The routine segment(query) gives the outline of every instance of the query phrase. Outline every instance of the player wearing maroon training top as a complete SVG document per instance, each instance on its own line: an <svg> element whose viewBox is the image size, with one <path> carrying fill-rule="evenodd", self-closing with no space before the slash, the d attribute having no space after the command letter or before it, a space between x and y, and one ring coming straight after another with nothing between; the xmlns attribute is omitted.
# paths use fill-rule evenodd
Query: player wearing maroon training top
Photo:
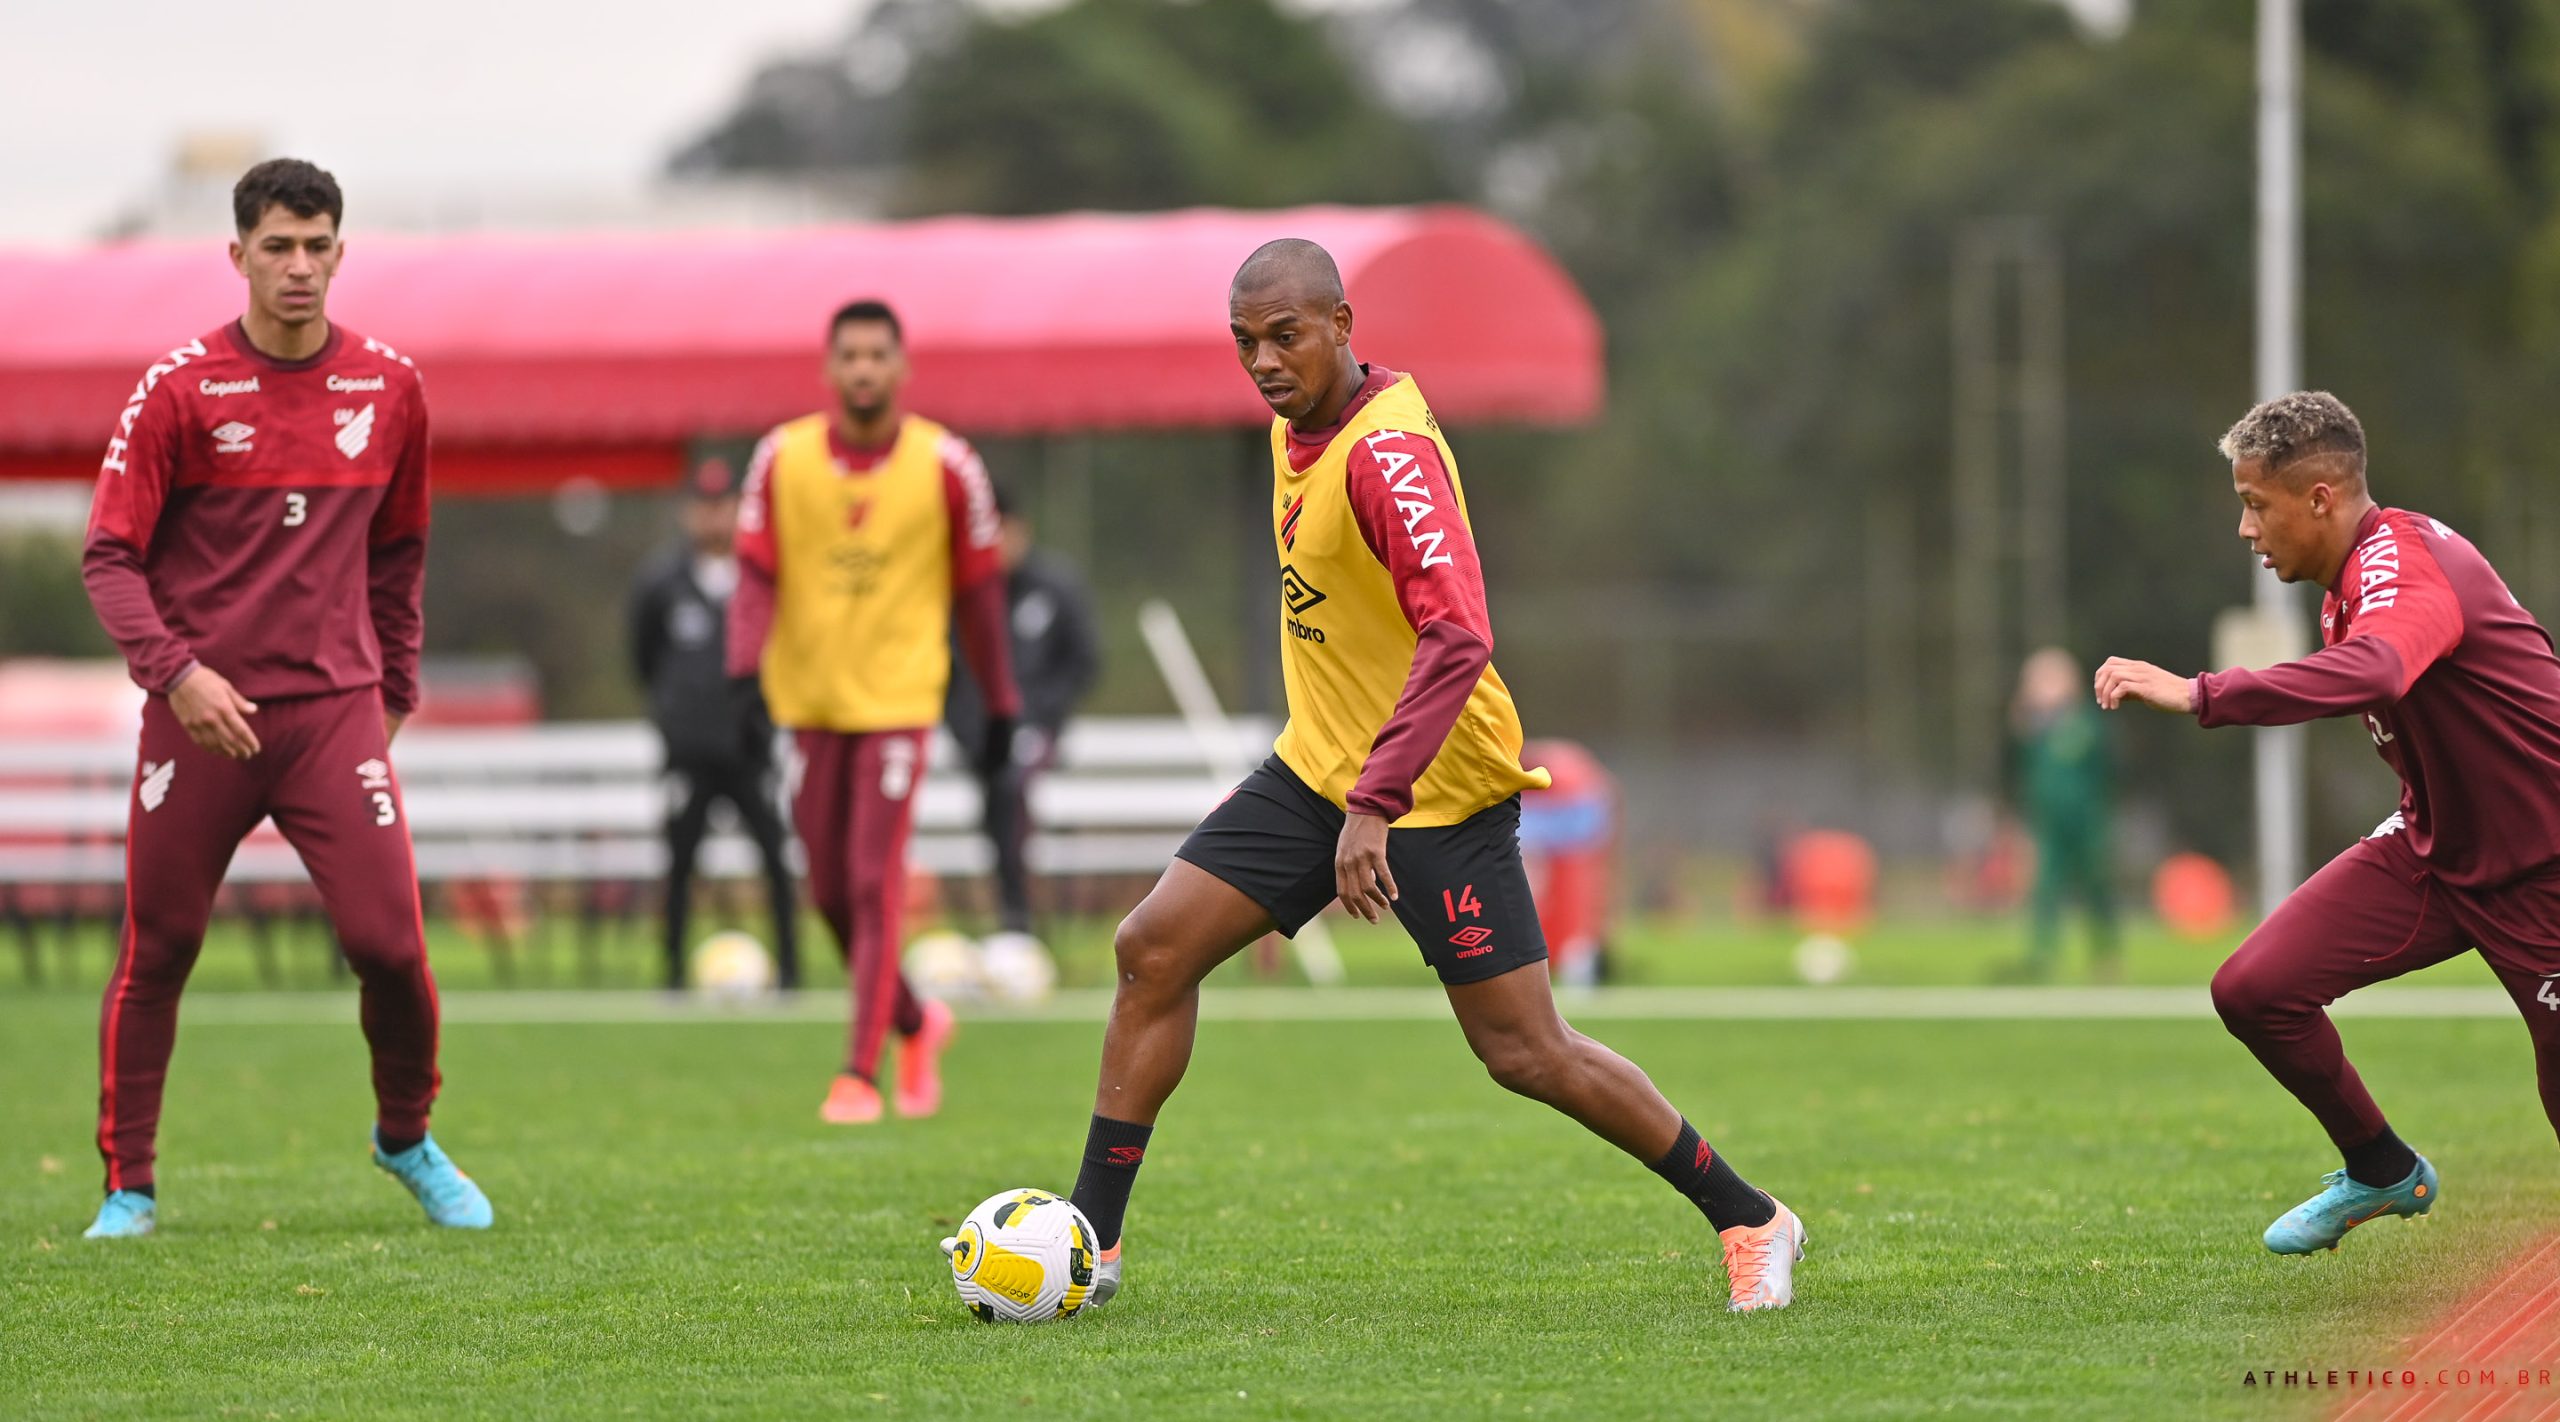
<svg viewBox="0 0 2560 1422"><path fill-rule="evenodd" d="M329 173L295 159L255 166L235 187L233 262L250 285L247 313L149 366L121 414L97 480L83 573L94 608L148 697L129 816L124 941L102 1005L99 1142L109 1193L89 1237L147 1235L156 1225L155 1134L180 997L235 847L267 817L302 856L358 981L377 1106L373 1160L415 1193L435 1224L477 1228L491 1223L490 1204L428 1136L428 1111L437 1090L437 998L426 960L416 871L389 742L415 706L428 509L427 414L418 375L406 357L327 320L324 299L342 258L340 189Z"/></svg>
<svg viewBox="0 0 2560 1422"><path fill-rule="evenodd" d="M2359 715L2403 787L2397 811L2299 888L2216 973L2212 997L2227 1026L2317 1118L2345 1157L2321 1193L2272 1223L2264 1242L2279 1254L2333 1248L2349 1228L2382 1214L2424 1215L2439 1195L2436 1169L2398 1138L2347 1060L2325 1006L2349 991L2478 949L2523 1013L2534 1044L2542 1102L2560 1130L2560 665L2550 639L2470 541L2426 515L2376 505L2366 491L2364 434L2353 413L2328 393L2299 393L2256 406L2222 441L2244 509L2238 532L2282 579L2324 584L2321 651L2264 671L2236 670L2188 678L2145 663L2112 658L2096 674L2097 700L2110 710L2129 700L2197 716L2203 726L2292 724L2329 716Z"/></svg>

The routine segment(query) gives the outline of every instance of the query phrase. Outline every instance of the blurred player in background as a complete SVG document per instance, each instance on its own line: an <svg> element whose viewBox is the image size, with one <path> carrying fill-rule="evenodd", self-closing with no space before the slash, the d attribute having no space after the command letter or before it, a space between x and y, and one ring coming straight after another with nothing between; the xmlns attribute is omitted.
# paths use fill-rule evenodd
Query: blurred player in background
<svg viewBox="0 0 2560 1422"><path fill-rule="evenodd" d="M1118 1291L1125 1207L1159 1112L1183 1077L1194 1041L1201 978L1245 945L1273 929L1292 934L1335 899L1369 923L1396 916L1438 975L1470 1046L1500 1085L1554 1107L1651 1167L1706 1215L1722 1238L1734 1311L1786 1307L1805 1232L1793 1213L1740 1177L1632 1063L1566 1025L1553 1006L1544 941L1519 850L1520 791L1548 781L1519 763L1523 729L1495 668L1484 584L1452 453L1412 377L1358 362L1351 349L1353 318L1334 260L1316 244L1288 238L1257 249L1233 278L1229 321L1239 360L1273 411L1274 529L1283 617L1282 657L1289 716L1272 756L1197 827L1157 886L1118 928L1116 990L1082 1168L1073 1195L1100 1235L1095 1302Z"/></svg>
<svg viewBox="0 0 2560 1422"><path fill-rule="evenodd" d="M739 501L735 477L728 463L711 459L698 466L686 483L682 542L644 568L631 593L630 616L633 663L662 742L670 802L664 829L670 858L663 905L665 981L670 991L684 987L692 878L714 804L731 804L758 849L764 873L777 963L777 984L786 991L797 986L796 903L786 855L786 836L775 796L772 723L755 682L726 673L726 612L738 581L735 538Z"/></svg>
<svg viewBox="0 0 2560 1422"><path fill-rule="evenodd" d="M2299 887L2217 972L2211 992L2225 1024L2318 1119L2344 1157L2318 1194L2277 1219L2263 1236L2269 1250L2290 1255L2334 1247L2350 1228L2384 1214L2425 1215L2438 1202L2438 1171L2398 1137L2348 1061L2325 1006L2349 992L2478 949L2524 1015L2533 1043L2542 1102L2560 1130L2560 667L2551 640L2471 542L2427 515L2376 505L2367 490L2365 433L2346 405L2327 393L2295 393L2256 406L2221 441L2243 509L2238 532L2282 580L2323 585L2322 650L2277 667L2186 676L2131 659L2109 659L2095 675L2096 701L2109 710L2131 701L2198 718L2202 725L2288 725L2328 716L2358 716L2403 787L2397 811Z"/></svg>
<svg viewBox="0 0 2560 1422"><path fill-rule="evenodd" d="M1028 804L1031 781L1054 764L1065 725L1100 674L1100 639L1089 591L1079 573L1065 560L1034 546L1032 528L1001 483L994 488L1000 516L1011 657L1023 709L1012 758L981 781L984 831L994 851L1001 931L1028 936L1033 926L1027 845L1032 826ZM973 677L964 665L954 668L944 720L958 745L971 748L985 742L987 713Z"/></svg>
<svg viewBox="0 0 2560 1422"><path fill-rule="evenodd" d="M438 1004L426 957L418 878L389 744L417 703L423 573L429 516L427 412L418 373L404 356L327 320L325 300L341 261L342 196L333 176L306 162L281 158L256 165L235 185L233 263L250 287L245 315L180 347L146 370L121 415L97 484L83 566L90 599L147 697L129 825L124 940L103 1001L99 1134L108 1194L88 1237L144 1236L156 1227L155 1139L179 1002L235 848L267 817L302 857L358 982L377 1107L372 1159L410 1190L437 1225L482 1229L493 1219L487 1197L445 1157L427 1129L437 1085Z"/></svg>
<svg viewBox="0 0 2560 1422"><path fill-rule="evenodd" d="M2016 975L2036 982L2052 977L2059 953L2066 907L2075 901L2087 911L2095 976L2103 982L2121 981L2123 968L2114 892L2111 825L2112 771L2108 729L2085 695L2082 664L2061 647L2046 647L2031 654L2022 667L2011 717L2018 744L2019 800L2035 849L2035 876L2031 892L2029 947Z"/></svg>
<svg viewBox="0 0 2560 1422"><path fill-rule="evenodd" d="M954 635L987 694L989 717L970 758L982 778L1009 763L1019 704L1007 645L998 512L983 462L962 438L900 405L907 367L899 318L880 301L854 301L830 318L825 369L836 407L780 425L760 442L751 461L738 527L739 587L729 606L729 672L758 676L774 721L794 731L801 767L793 815L808 858L811 893L846 958L852 1003L849 1054L820 1111L837 1124L872 1123L883 1115L877 1064L890 1030L901 1040L895 1105L901 1116L931 1116L940 1106L939 1054L955 1031L948 1007L913 994L898 963L906 849L930 731L943 712Z"/></svg>

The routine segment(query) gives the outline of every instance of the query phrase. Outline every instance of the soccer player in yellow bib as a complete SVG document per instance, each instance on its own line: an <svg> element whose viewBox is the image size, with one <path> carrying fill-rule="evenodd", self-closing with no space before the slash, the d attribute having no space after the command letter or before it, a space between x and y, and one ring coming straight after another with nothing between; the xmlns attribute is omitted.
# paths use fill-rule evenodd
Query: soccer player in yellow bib
<svg viewBox="0 0 2560 1422"><path fill-rule="evenodd" d="M1365 921L1398 917L1439 977L1471 1047L1500 1085L1554 1107L1648 1165L1701 1210L1721 1236L1733 1311L1786 1307L1805 1232L1794 1213L1742 1179L1630 1061L1565 1025L1551 998L1545 947L1518 850L1519 791L1547 780L1519 762L1523 734L1511 697L1493 667L1483 582L1455 460L1413 377L1358 362L1351 351L1353 316L1332 258L1316 244L1288 238L1257 249L1233 278L1229 320L1238 358L1273 411L1273 527L1279 567L1288 720L1271 757L1195 830L1154 889L1117 929L1118 978L1085 1155L1073 1195L1104 1243L1094 1301L1118 1291L1126 1204L1159 1112L1182 1078L1194 1041L1200 980L1215 966L1267 931L1294 932L1336 898Z"/></svg>
<svg viewBox="0 0 2560 1422"><path fill-rule="evenodd" d="M729 604L729 674L758 676L774 722L793 731L802 767L793 807L813 897L846 959L853 1008L849 1056L820 1111L827 1122L861 1125L883 1115L876 1068L889 1029L901 1039L894 1104L901 1116L931 1116L940 1106L939 1054L954 1032L950 1010L912 993L897 964L906 852L929 734L943 712L954 629L990 708L983 743L969 749L981 766L1008 764L1019 700L1011 672L998 516L984 463L961 437L902 408L899 393L907 370L901 325L888 305L867 299L842 307L829 322L826 370L838 407L787 422L764 437L750 463L738 524L739 585Z"/></svg>

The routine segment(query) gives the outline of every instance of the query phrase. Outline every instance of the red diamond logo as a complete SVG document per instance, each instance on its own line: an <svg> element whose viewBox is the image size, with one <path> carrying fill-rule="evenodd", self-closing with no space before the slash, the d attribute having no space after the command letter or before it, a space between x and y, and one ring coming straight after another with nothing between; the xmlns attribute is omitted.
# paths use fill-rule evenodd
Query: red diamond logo
<svg viewBox="0 0 2560 1422"><path fill-rule="evenodd" d="M1495 936L1493 930L1480 926L1471 926L1452 935L1448 941L1463 948L1476 948Z"/></svg>

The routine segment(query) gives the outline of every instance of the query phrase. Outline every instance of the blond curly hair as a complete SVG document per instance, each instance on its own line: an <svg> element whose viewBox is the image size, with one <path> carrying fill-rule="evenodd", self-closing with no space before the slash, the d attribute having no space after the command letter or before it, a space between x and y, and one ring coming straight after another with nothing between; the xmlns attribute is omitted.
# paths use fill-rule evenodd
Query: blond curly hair
<svg viewBox="0 0 2560 1422"><path fill-rule="evenodd" d="M2317 458L2337 459L2357 479L2364 475L2366 448L2364 433L2356 416L2340 399L2324 390L2287 394L2256 405L2223 435L2217 447L2234 464L2260 459L2271 473L2282 474L2295 464Z"/></svg>

